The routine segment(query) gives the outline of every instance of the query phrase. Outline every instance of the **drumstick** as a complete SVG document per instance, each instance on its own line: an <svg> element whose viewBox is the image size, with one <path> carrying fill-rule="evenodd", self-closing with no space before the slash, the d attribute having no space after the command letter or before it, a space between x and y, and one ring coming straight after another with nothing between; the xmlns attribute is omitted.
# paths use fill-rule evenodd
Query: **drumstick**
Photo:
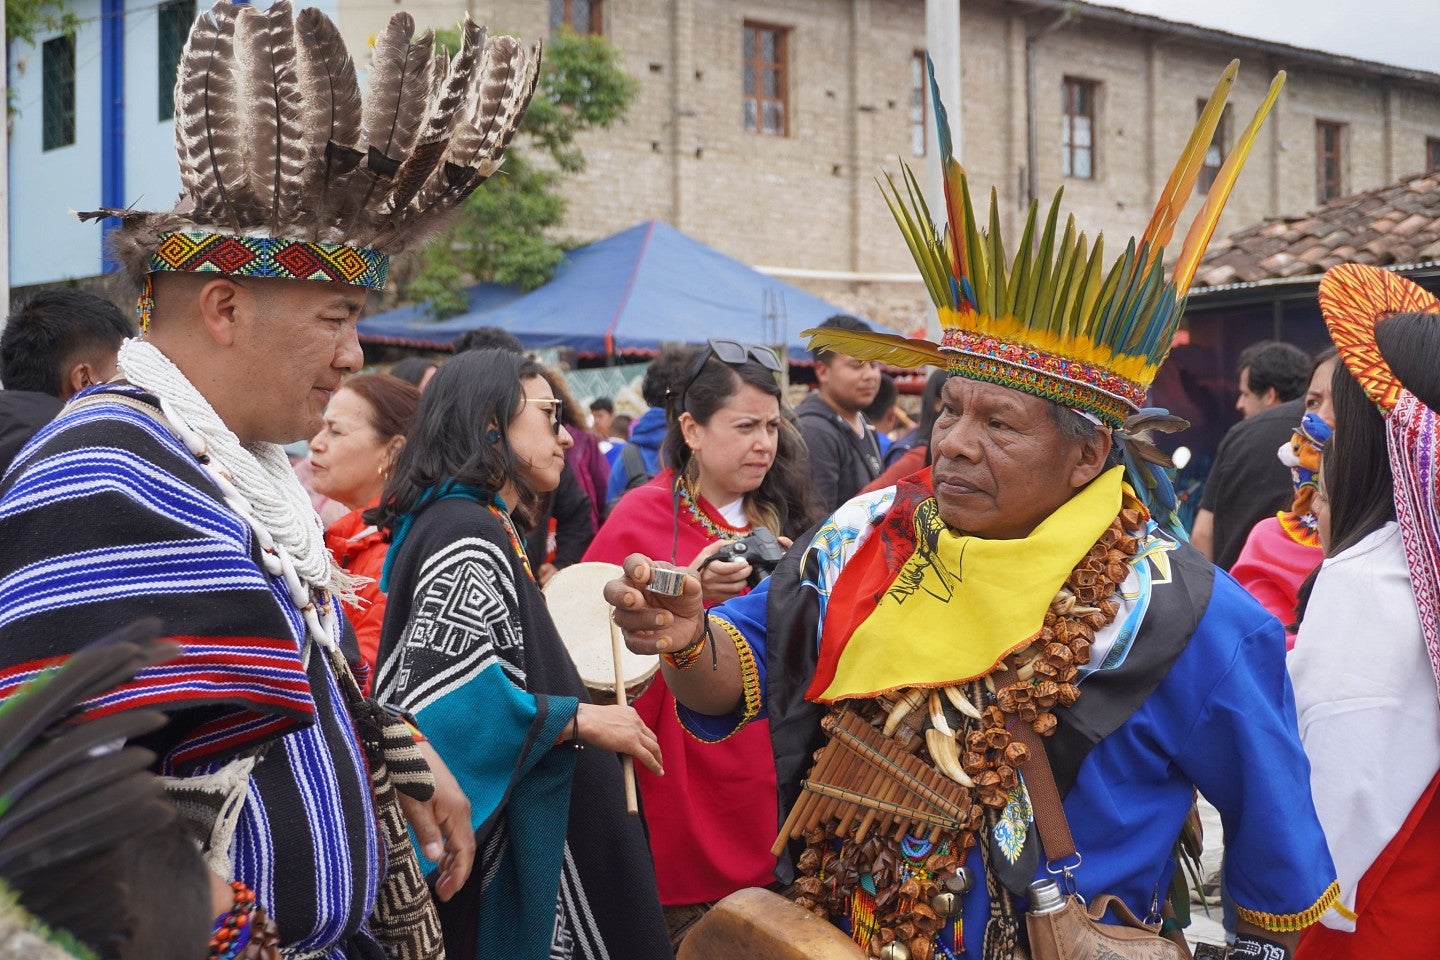
<svg viewBox="0 0 1440 960"><path fill-rule="evenodd" d="M612 616L608 618L614 666L617 704L628 705L628 700L623 662L623 643L620 632ZM627 813L638 816L638 806L637 789L633 757L629 755L622 755L622 769L624 780Z"/></svg>

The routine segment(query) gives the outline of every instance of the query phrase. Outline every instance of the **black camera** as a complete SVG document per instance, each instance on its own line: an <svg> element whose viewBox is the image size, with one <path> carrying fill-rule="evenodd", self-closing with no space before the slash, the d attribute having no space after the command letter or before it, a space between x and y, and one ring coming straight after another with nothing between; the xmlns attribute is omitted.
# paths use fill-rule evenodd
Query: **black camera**
<svg viewBox="0 0 1440 960"><path fill-rule="evenodd" d="M703 563L743 560L749 563L752 569L747 581L752 589L773 572L785 555L785 551L771 531L763 527L759 527L744 538L726 543Z"/></svg>

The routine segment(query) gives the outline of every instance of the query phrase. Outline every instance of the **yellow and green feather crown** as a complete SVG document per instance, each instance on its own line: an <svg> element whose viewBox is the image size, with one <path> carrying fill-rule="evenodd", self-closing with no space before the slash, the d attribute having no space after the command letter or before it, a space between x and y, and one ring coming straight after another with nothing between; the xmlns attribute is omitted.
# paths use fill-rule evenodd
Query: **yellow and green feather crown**
<svg viewBox="0 0 1440 960"><path fill-rule="evenodd" d="M1216 176L1166 279L1163 252L1193 191L1238 69L1238 59L1226 68L1201 114L1141 237L1130 240L1123 254L1106 267L1103 236L1091 243L1069 215L1061 232L1059 219L1062 190L1056 192L1041 226L1039 202L1032 201L1016 254L1007 254L1002 236L997 194L991 190L988 224L983 227L975 215L966 174L953 156L948 120L930 66L930 80L944 179L946 230L938 231L912 171L902 168L903 189L887 174L882 189L938 312L944 335L940 344L895 336L826 328L807 330L811 347L905 367L936 365L969 377L992 381L1060 402L1118 426L1139 407L1171 347L1192 278L1260 128L1284 85L1284 72L1276 75L1266 96Z"/></svg>

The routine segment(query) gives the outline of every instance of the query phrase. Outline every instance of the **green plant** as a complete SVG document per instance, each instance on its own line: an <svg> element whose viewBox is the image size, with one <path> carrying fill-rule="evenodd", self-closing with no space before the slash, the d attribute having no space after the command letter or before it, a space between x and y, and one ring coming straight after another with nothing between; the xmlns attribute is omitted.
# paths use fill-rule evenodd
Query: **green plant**
<svg viewBox="0 0 1440 960"><path fill-rule="evenodd" d="M42 35L51 33L72 34L78 29L80 21L64 0L5 0L5 27L6 41L10 44L21 43L34 46ZM6 103L8 116L12 119L18 112L14 89L7 87Z"/></svg>

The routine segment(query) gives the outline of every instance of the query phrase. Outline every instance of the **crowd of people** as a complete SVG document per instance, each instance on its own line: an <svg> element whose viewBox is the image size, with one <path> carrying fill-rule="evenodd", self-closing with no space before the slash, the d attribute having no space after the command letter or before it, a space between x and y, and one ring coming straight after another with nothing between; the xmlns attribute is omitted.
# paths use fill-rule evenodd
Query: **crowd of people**
<svg viewBox="0 0 1440 960"><path fill-rule="evenodd" d="M972 244L982 223L938 112L947 228L934 237L917 194L889 196L945 328L940 344L879 333L845 315L809 331L815 388L792 407L770 347L723 338L659 353L640 385L647 409L628 423L608 397L577 403L565 379L502 329L471 330L444 361L414 359L366 373L355 324L389 267L497 168L534 85L535 53L466 21L455 59L436 59L402 12L380 36L366 103L393 103L399 79L420 63L424 131L378 143L323 102L287 162L248 168L193 112L237 107L234 87L204 82L269 31L296 37L304 77L326 62L332 85L357 83L328 17L281 2L264 12L222 4L196 22L176 113L184 202L163 214L118 211L117 254L140 290L140 334L110 303L73 290L41 293L8 319L0 349L0 813L0 925L45 957L374 960L751 956L735 925L774 945L826 918L826 956L898 960L1106 955L1118 924L1147 956L1185 957L1179 858L1198 791L1221 812L1230 955L1275 960L1424 955L1435 935L1432 854L1440 850L1440 301L1379 268L1336 266L1320 283L1320 305L1335 347L1312 359L1287 344L1257 344L1239 357L1239 423L1223 440L1193 531L1180 529L1168 462L1150 436L1185 424L1143 405L1180 322L1188 276L1234 178L1219 177L1165 284L1159 259L1188 198L1170 195L1100 288L1100 249L1035 208L1008 282L1000 238ZM618 637L660 667L633 701L587 688L543 590L581 562L613 565L602 596ZM1232 66L1171 179L1180 184L1211 140ZM913 421L897 403L897 370L924 371ZM627 813L627 763L634 764L638 816Z"/></svg>

